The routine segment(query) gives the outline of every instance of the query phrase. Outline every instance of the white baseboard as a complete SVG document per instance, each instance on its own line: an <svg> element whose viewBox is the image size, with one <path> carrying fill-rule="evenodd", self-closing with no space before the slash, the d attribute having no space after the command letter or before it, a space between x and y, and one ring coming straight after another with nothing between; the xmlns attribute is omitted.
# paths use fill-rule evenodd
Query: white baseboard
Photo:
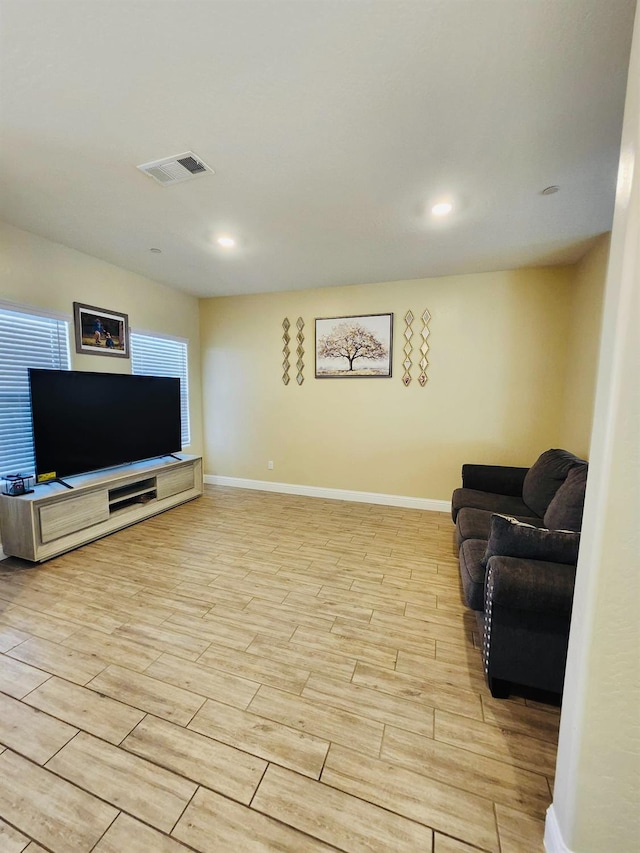
<svg viewBox="0 0 640 853"><path fill-rule="evenodd" d="M546 815L544 839L544 846L547 853L573 853L565 843L554 811L553 804L548 809Z"/></svg>
<svg viewBox="0 0 640 853"><path fill-rule="evenodd" d="M255 480L205 474L204 482L209 484L272 492L305 496L327 499L349 501L449 513L451 512L451 503L448 501L346 490Z"/></svg>

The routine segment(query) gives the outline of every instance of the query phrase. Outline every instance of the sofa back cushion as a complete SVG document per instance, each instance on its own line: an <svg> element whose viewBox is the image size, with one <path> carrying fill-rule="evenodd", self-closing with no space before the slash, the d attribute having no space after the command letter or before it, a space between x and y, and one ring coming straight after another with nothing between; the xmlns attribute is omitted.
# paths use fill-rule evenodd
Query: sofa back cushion
<svg viewBox="0 0 640 853"><path fill-rule="evenodd" d="M580 540L580 533L571 531L551 530L536 527L519 521L512 517L493 514L491 518L491 530L482 561L482 565L486 568L488 561L494 556L500 556L576 565Z"/></svg>
<svg viewBox="0 0 640 853"><path fill-rule="evenodd" d="M570 470L577 464L584 463L568 451L557 449L550 449L542 454L530 469L525 477L523 487L523 499L532 512L542 518L560 486L565 480Z"/></svg>
<svg viewBox="0 0 640 853"><path fill-rule="evenodd" d="M588 463L581 463L573 467L551 501L544 515L544 527L554 530L560 529L580 531L582 522L588 469Z"/></svg>

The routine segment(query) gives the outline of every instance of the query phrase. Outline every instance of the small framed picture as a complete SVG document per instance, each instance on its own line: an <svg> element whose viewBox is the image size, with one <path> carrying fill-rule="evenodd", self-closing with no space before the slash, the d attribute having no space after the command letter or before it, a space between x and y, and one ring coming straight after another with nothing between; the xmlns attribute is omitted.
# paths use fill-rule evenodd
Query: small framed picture
<svg viewBox="0 0 640 853"><path fill-rule="evenodd" d="M392 339L393 313L364 315L329 318L319 318L315 320L315 332L316 378L389 378L392 374Z"/></svg>
<svg viewBox="0 0 640 853"><path fill-rule="evenodd" d="M76 352L86 354L90 354L129 358L129 338L128 315L92 306L74 302L74 317Z"/></svg>

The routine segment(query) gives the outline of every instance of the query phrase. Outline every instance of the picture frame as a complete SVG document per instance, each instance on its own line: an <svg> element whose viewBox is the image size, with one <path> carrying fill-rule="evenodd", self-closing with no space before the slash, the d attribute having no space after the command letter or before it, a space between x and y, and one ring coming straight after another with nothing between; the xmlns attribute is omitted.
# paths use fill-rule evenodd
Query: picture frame
<svg viewBox="0 0 640 853"><path fill-rule="evenodd" d="M392 372L393 313L344 316L315 319L315 379L337 378L391 378Z"/></svg>
<svg viewBox="0 0 640 853"><path fill-rule="evenodd" d="M77 353L125 358L130 358L128 315L118 312L80 303L73 302L76 351Z"/></svg>

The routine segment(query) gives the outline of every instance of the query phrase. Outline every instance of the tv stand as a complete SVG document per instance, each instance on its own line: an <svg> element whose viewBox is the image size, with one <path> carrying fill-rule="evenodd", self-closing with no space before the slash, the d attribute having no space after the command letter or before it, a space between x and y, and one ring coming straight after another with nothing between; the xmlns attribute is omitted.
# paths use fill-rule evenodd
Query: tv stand
<svg viewBox="0 0 640 853"><path fill-rule="evenodd" d="M200 496L203 490L202 461L200 457L172 454L170 458L148 460L102 471L66 478L71 482L51 481L36 486L33 493L19 496L0 495L0 537L4 554L36 562L41 562Z"/></svg>

